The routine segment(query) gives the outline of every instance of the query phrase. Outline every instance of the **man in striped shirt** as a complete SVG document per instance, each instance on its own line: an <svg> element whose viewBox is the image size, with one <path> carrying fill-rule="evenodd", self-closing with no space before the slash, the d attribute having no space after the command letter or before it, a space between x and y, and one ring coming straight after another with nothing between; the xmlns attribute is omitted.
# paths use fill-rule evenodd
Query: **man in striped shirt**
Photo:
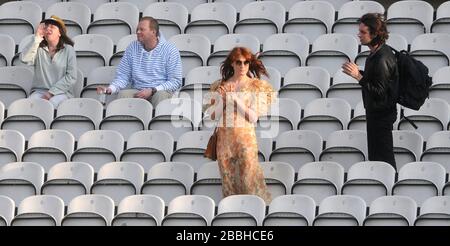
<svg viewBox="0 0 450 246"><path fill-rule="evenodd" d="M97 88L97 93L100 94L104 93L111 94L119 93L118 98L129 97L133 97L147 99L155 106L161 101L172 96L173 93L181 87L182 83L182 66L179 52L175 45L166 41L164 37L159 33L158 21L151 17L143 17L140 21L137 28L137 40L132 42L127 48L121 60L116 73L116 77L107 88L101 86ZM133 89L125 89L130 87Z"/></svg>

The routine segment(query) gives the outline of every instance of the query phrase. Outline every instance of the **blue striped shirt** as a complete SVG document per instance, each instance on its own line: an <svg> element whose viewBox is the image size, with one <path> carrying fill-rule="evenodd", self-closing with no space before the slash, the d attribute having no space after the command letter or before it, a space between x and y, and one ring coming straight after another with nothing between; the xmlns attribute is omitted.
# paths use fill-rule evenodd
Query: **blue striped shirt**
<svg viewBox="0 0 450 246"><path fill-rule="evenodd" d="M131 43L127 48L121 60L116 72L116 76L110 86L112 93L116 93L120 90L125 88L131 84L131 88L140 90L142 89L154 87L158 90L164 90L173 92L179 89L182 84L182 65L179 51L174 44L167 42L161 34L158 44L152 51L145 51L143 44L136 40Z"/></svg>

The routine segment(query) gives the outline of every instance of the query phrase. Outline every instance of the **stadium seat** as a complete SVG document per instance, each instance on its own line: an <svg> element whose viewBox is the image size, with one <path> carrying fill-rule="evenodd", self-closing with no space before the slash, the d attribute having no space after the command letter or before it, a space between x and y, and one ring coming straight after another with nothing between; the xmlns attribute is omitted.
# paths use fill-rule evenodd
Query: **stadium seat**
<svg viewBox="0 0 450 246"><path fill-rule="evenodd" d="M420 161L431 162L436 162L440 164L445 168L447 173L450 173L450 163L449 159L450 151L450 141L449 143L450 135L450 131L440 131L434 133L428 138L425 151L420 155ZM417 159L419 161L419 155Z"/></svg>
<svg viewBox="0 0 450 246"><path fill-rule="evenodd" d="M157 226L161 225L161 222L164 216L164 207L165 209L164 201L160 198L156 196L150 195L132 195L124 198L119 204L117 211L117 215L113 218L112 222L112 226Z"/></svg>
<svg viewBox="0 0 450 246"><path fill-rule="evenodd" d="M196 181L191 186L190 194L195 195L205 195L213 199L216 205L223 199L222 186L221 173L220 175L219 167L217 161L212 162L204 163L197 171Z"/></svg>
<svg viewBox="0 0 450 246"><path fill-rule="evenodd" d="M435 197L431 197L424 201L420 209L420 214L416 219L414 223L415 226L450 226L450 196L437 196Z"/></svg>
<svg viewBox="0 0 450 246"><path fill-rule="evenodd" d="M430 28L433 21L433 17L434 11L433 6L429 3L425 1L397 1L389 6L387 10L387 28L390 33L395 33L403 35L405 37L409 44L411 44L414 38L419 35L430 31Z"/></svg>
<svg viewBox="0 0 450 246"><path fill-rule="evenodd" d="M212 226L261 226L265 216L265 209L266 205L263 199L258 196L254 195L233 195L223 198L218 205L218 210L217 214L213 219L211 223Z"/></svg>
<svg viewBox="0 0 450 246"><path fill-rule="evenodd" d="M408 117L418 128L416 129L407 121L403 117L400 121L398 125L398 130L414 130L421 135L424 139L428 139L434 132L443 131L447 125L449 121L450 110L447 102L442 99L434 98L430 98L425 101L424 105L417 111L411 109L405 108L404 111L404 116Z"/></svg>
<svg viewBox="0 0 450 246"><path fill-rule="evenodd" d="M414 131L399 131L395 130L392 131L394 152L397 170L400 170L403 165L410 162L420 161L420 157L422 153L424 139L421 135Z"/></svg>
<svg viewBox="0 0 450 246"><path fill-rule="evenodd" d="M114 203L112 199L104 195L82 195L75 198L70 202L68 206L67 213L64 217L61 222L61 226L111 226L111 221L114 215Z"/></svg>
<svg viewBox="0 0 450 246"><path fill-rule="evenodd" d="M282 133L277 137L276 142L275 149L271 152L269 161L275 161L289 163L293 167L296 172L300 167L307 163L317 161L322 150L322 139L320 135L315 131L303 130L295 130L291 131L287 131Z"/></svg>
<svg viewBox="0 0 450 246"><path fill-rule="evenodd" d="M182 34L187 24L188 20L188 9L182 4L173 2L157 2L159 3L154 3L147 6L143 13L143 16L150 16L156 19L159 24L160 32L167 40L171 37L175 35Z"/></svg>
<svg viewBox="0 0 450 246"><path fill-rule="evenodd" d="M64 215L64 203L62 199L56 196L50 195L39 195L37 196L31 196L26 198L19 204L18 209L17 215L13 218L11 222L11 226L61 226L61 220Z"/></svg>
<svg viewBox="0 0 450 246"><path fill-rule="evenodd" d="M98 172L96 181L92 185L90 191L91 194L102 194L112 198L116 206L118 206L121 200L128 196L135 195L140 193L140 189L144 181L144 169L138 163L130 162L111 162L104 165L100 168Z"/></svg>
<svg viewBox="0 0 450 246"><path fill-rule="evenodd" d="M133 41L137 40L137 38L136 34L131 34L129 35L128 35L121 37L117 43L115 52L111 57L109 61L109 66L118 66L120 62L120 61L124 54L126 49Z"/></svg>
<svg viewBox="0 0 450 246"><path fill-rule="evenodd" d="M402 51L403 50L408 51L408 43L406 39L406 38L399 34L393 33L389 33L389 37L386 41L386 44L390 46L398 51ZM370 53L368 46L362 45L360 46L361 50L360 52L355 59L355 63L362 68L364 67L366 60Z"/></svg>
<svg viewBox="0 0 450 246"><path fill-rule="evenodd" d="M314 201L311 197L304 195L285 195L283 196L279 196L273 199L269 206L268 213L264 219L263 226L305 226L312 225L315 215L315 211L316 205Z"/></svg>
<svg viewBox="0 0 450 246"><path fill-rule="evenodd" d="M409 197L403 196L386 196L375 199L370 205L369 214L364 221L363 226L412 226L416 218L417 209L417 205L415 201Z"/></svg>
<svg viewBox="0 0 450 246"><path fill-rule="evenodd" d="M3 3L0 7L0 33L9 34L14 40L17 45L25 36L35 33L35 26L38 25L42 18L42 9L37 3L29 1L10 1Z"/></svg>
<svg viewBox="0 0 450 246"><path fill-rule="evenodd" d="M0 67L0 77L2 78L0 84L0 97L3 104L7 109L15 101L19 99L26 98L30 93L32 85L34 74L33 70L26 67L10 67Z"/></svg>
<svg viewBox="0 0 450 246"><path fill-rule="evenodd" d="M350 130L360 130L365 131L367 127L366 124L366 112L364 106L363 101L361 101L357 103L354 109L353 117L348 124L347 129Z"/></svg>
<svg viewBox="0 0 450 246"><path fill-rule="evenodd" d="M282 162L274 161L268 162L261 162L260 164L262 168L264 174L265 180L268 190L272 197L272 199L284 195L291 194L292 185L293 185L295 177L295 173L294 169L290 164Z"/></svg>
<svg viewBox="0 0 450 246"><path fill-rule="evenodd" d="M8 163L15 162L19 162L22 157L22 153L24 152L25 144L25 138L21 132L14 130L0 130L0 167Z"/></svg>
<svg viewBox="0 0 450 246"><path fill-rule="evenodd" d="M260 50L260 42L257 37L251 34L245 33L240 34L228 34L220 36L214 43L213 52L209 56L207 60L207 66L220 66L222 61L224 61L228 54L233 48L237 46L241 47L245 47L249 49L254 53L259 52Z"/></svg>
<svg viewBox="0 0 450 246"><path fill-rule="evenodd" d="M450 30L449 26L448 19L450 16L450 2L446 1L439 5L436 10L436 17L435 19L431 25L430 32L433 33L445 33L450 34Z"/></svg>
<svg viewBox="0 0 450 246"><path fill-rule="evenodd" d="M353 195L361 197L367 205L370 205L376 198L384 196L391 195L391 191L395 181L396 170L391 165L385 162L377 161L367 161L355 163L348 170L347 180L342 187L342 195Z"/></svg>
<svg viewBox="0 0 450 246"><path fill-rule="evenodd" d="M214 216L215 210L215 204L213 200L209 197L201 195L185 195L183 196L179 196L175 198L169 203L168 210L167 214L162 221L162 226L209 226Z"/></svg>
<svg viewBox="0 0 450 246"><path fill-rule="evenodd" d="M94 68L106 66L109 62L110 57L113 55L113 42L110 37L102 34L84 34L73 37L74 44L74 48L76 52L77 65L84 75L89 75Z"/></svg>
<svg viewBox="0 0 450 246"><path fill-rule="evenodd" d="M20 59L20 57L22 52L34 39L35 35L33 34L29 34L22 38L19 44L18 45L18 50L17 52L12 59L11 65L14 66L26 66L32 70L35 69L25 63L23 63Z"/></svg>
<svg viewBox="0 0 450 246"><path fill-rule="evenodd" d="M117 44L121 37L135 33L138 24L139 18L139 10L134 4L125 2L113 2L109 3L101 4L94 13L93 20L89 25L86 33L91 34L102 34L107 36L111 38L114 44ZM109 60L107 60L106 66Z"/></svg>
<svg viewBox="0 0 450 246"><path fill-rule="evenodd" d="M99 101L89 98L71 98L64 101L58 106L56 116L52 122L50 126L51 129L55 129L66 130L74 135L76 142L80 137L80 136L86 132L93 130L99 129L99 125L102 119L103 115L103 107Z"/></svg>
<svg viewBox="0 0 450 246"><path fill-rule="evenodd" d="M7 196L14 200L15 204L19 205L21 201L27 197L40 194L40 190L42 185L44 181L44 169L40 165L36 163L24 162L13 162L0 167L0 195Z"/></svg>
<svg viewBox="0 0 450 246"><path fill-rule="evenodd" d="M412 42L410 51L411 56L424 63L428 67L429 71L429 76L433 76L435 72L439 69L450 65L449 60L450 50L447 45L450 41L450 34L436 33L430 33L426 34L422 34L416 37Z"/></svg>
<svg viewBox="0 0 450 246"><path fill-rule="evenodd" d="M184 33L189 34L201 34L206 35L212 44L214 44L215 40L219 37L223 35L232 33L236 20L237 15L236 10L231 4L227 3L219 3L208 3L200 4L192 10L190 22L189 22L184 30Z"/></svg>
<svg viewBox="0 0 450 246"><path fill-rule="evenodd" d="M173 36L168 40L176 46L180 53L181 61L183 68L182 67L183 74L183 78L185 78L189 71L196 67L200 67L206 65L207 59L210 55L211 43L205 35L201 34L182 34Z"/></svg>
<svg viewBox="0 0 450 246"><path fill-rule="evenodd" d="M366 212L366 205L365 201L361 198L357 196L347 195L338 195L336 196L331 196L326 198L320 203L318 215L316 217L313 222L313 226L361 226L365 218Z"/></svg>
<svg viewBox="0 0 450 246"><path fill-rule="evenodd" d="M284 77L287 72L292 68L299 67L306 62L306 58L308 55L309 47L309 43L307 39L303 36L299 34L291 33L280 33L278 34L274 34L268 37L264 42L262 51L259 56L262 61L266 67L271 66L275 68L280 71L281 75Z"/></svg>
<svg viewBox="0 0 450 246"><path fill-rule="evenodd" d="M52 104L48 100L40 99L20 99L15 101L9 106L8 111L8 116L3 122L1 127L4 131L5 129L14 130L18 130L24 135L26 140L30 138L33 133L38 131L48 129L53 118L53 113L54 109Z"/></svg>
<svg viewBox="0 0 450 246"><path fill-rule="evenodd" d="M255 35L261 43L268 37L273 34L281 33L282 27L285 22L285 14L286 10L280 3L272 1L256 1L247 4L240 10L240 14L239 21L235 24L234 28L233 33L247 33Z"/></svg>
<svg viewBox="0 0 450 246"><path fill-rule="evenodd" d="M335 16L335 9L332 4L328 1L299 1L290 8L288 12L288 19L283 26L283 33L297 33L303 35L308 39L309 43L313 43L319 36L324 34L331 33L331 29L334 22Z"/></svg>
<svg viewBox="0 0 450 246"><path fill-rule="evenodd" d="M94 179L94 170L91 165L81 162L62 162L64 163L59 163L51 167L47 175L47 179L42 186L41 191L41 195L55 195L59 197L63 200L65 205L68 206L71 200L76 197L80 195L90 194L90 189L93 183Z"/></svg>
<svg viewBox="0 0 450 246"><path fill-rule="evenodd" d="M356 79L347 75L342 70L338 70L333 76L333 80L332 84L328 89L326 93L326 98L341 98L346 100L350 105L353 110L356 106L362 99L361 87Z"/></svg>
<svg viewBox="0 0 450 246"><path fill-rule="evenodd" d="M34 162L39 164L43 167L46 172L54 165L61 162L65 162L69 161L70 157L74 150L75 140L73 136L70 132L63 130L40 130L42 131L35 132L30 138L28 142L28 146L22 156L22 162Z"/></svg>
<svg viewBox="0 0 450 246"><path fill-rule="evenodd" d="M106 109L106 113L104 118L101 122L99 128L101 130L114 130L120 133L124 138L124 139L128 139L133 133L146 129L152 117L153 107L149 101L144 99L138 98L121 98L113 101L108 105Z"/></svg>
<svg viewBox="0 0 450 246"><path fill-rule="evenodd" d="M256 130L264 133L272 138L274 138L280 134L287 131L295 130L297 125L300 120L301 112L301 108L296 101L288 98L279 98L273 102L269 111L259 116L256 127Z"/></svg>
<svg viewBox="0 0 450 246"><path fill-rule="evenodd" d="M77 148L73 153L71 157L70 161L80 162L84 162L89 163L93 167L95 172L97 173L101 166L107 163L112 162L118 161L121 154L124 148L124 138L118 132L109 130L95 130L93 131L89 131L80 136L78 141Z"/></svg>
<svg viewBox="0 0 450 246"><path fill-rule="evenodd" d="M176 150L172 153L170 161L175 162L185 162L191 165L194 169L196 172L201 166L203 164L210 161L208 158L204 157L204 153L206 149L209 139L212 134L212 131L190 131L192 132L187 132L180 136L177 142Z"/></svg>
<svg viewBox="0 0 450 246"><path fill-rule="evenodd" d="M437 70L434 74L432 80L433 81L431 86L429 90L429 97L432 98L439 98L444 100L448 103L450 104L450 83L448 79L450 75L450 66L446 66L448 67L443 67Z"/></svg>
<svg viewBox="0 0 450 246"><path fill-rule="evenodd" d="M398 173L398 181L394 185L392 189L392 195L401 195L410 197L415 200L419 208L427 198L440 195L446 179L446 172L443 166L438 163L432 162L412 162L403 166Z"/></svg>
<svg viewBox="0 0 450 246"><path fill-rule="evenodd" d="M45 15L47 19L48 18L53 15L55 15L63 19L67 30L67 35L72 38L78 35L85 34L89 25L91 21L91 9L84 3L71 1L67 2L58 1L58 3L52 4L48 9L47 7Z"/></svg>
<svg viewBox="0 0 450 246"><path fill-rule="evenodd" d="M213 0L210 2L217 3L228 3L232 5L238 12L247 4L256 1L254 0Z"/></svg>
<svg viewBox="0 0 450 246"><path fill-rule="evenodd" d="M5 34L0 34L0 42L3 46L0 46L0 67L3 67L11 65L13 56L14 56L15 52L15 42L13 38L9 35Z"/></svg>
<svg viewBox="0 0 450 246"><path fill-rule="evenodd" d="M290 69L284 76L284 82L278 93L280 98L289 98L297 101L302 108L306 107L307 104L315 99L325 97L325 94L328 89L330 85L330 76L327 70L321 67L308 66L310 67L298 67Z"/></svg>
<svg viewBox="0 0 450 246"><path fill-rule="evenodd" d="M108 3L112 1L110 0L67 0L70 2L77 2L82 3L86 5L90 8L92 14L93 13L94 13L99 6L105 3Z"/></svg>
<svg viewBox="0 0 450 246"><path fill-rule="evenodd" d="M174 140L172 136L167 132L158 130L147 130L135 132L131 135L127 142L127 149L121 154L120 161L134 162L138 163L145 169L143 170L148 170L157 163L169 161L173 151L174 147Z"/></svg>
<svg viewBox="0 0 450 246"><path fill-rule="evenodd" d="M343 99L339 98L322 98L318 99L315 99L306 105L303 118L300 121L296 129L303 130L313 130L318 132L321 136L324 141L327 141L329 134L336 131L345 129L349 121L350 121L351 107L347 101Z"/></svg>
<svg viewBox="0 0 450 246"><path fill-rule="evenodd" d="M334 33L332 34L325 34L318 37L312 44L312 51L307 58L306 62L306 66L320 66L326 69L330 74L330 75L334 75L338 70L340 70L343 63L354 60L358 53L358 41L354 36L347 34Z"/></svg>
<svg viewBox="0 0 450 246"><path fill-rule="evenodd" d="M14 201L10 198L6 196L0 195L0 226L9 226L12 219L13 219L15 211L15 206Z"/></svg>
<svg viewBox="0 0 450 246"><path fill-rule="evenodd" d="M147 179L142 186L141 190L141 194L147 194L156 195L163 199L165 204L168 205L175 197L183 195L188 195L191 187L194 180L194 171L192 167L188 164L183 162L165 162L154 165L149 171L148 169Z"/></svg>
<svg viewBox="0 0 450 246"><path fill-rule="evenodd" d="M316 205L320 204L324 198L331 196L340 194L342 186L344 182L344 169L339 163L333 162L312 162L303 165L298 171L298 175L297 179L292 188L292 194L297 194L308 195L315 201Z"/></svg>
<svg viewBox="0 0 450 246"><path fill-rule="evenodd" d="M189 98L193 100L197 101L203 104L204 97L207 97L211 84L217 80L221 79L220 68L219 66L203 66L194 68L187 73L185 80L184 86L180 90L177 97L184 98Z"/></svg>
<svg viewBox="0 0 450 246"><path fill-rule="evenodd" d="M91 98L99 101L99 96L96 91L97 86L108 86L115 79L117 67L113 66L100 66L102 67L97 67L93 69L87 76L87 81L86 85L82 90L80 94L81 98ZM105 106L106 106L117 97L117 94L112 94L110 95L106 95L105 102Z"/></svg>

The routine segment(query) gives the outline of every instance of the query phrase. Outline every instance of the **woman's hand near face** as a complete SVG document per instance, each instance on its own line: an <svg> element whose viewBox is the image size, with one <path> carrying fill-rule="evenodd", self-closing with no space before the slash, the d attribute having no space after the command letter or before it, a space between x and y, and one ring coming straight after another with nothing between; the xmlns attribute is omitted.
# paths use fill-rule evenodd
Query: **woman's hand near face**
<svg viewBox="0 0 450 246"><path fill-rule="evenodd" d="M45 30L45 25L44 23L40 23L38 26L36 33L36 37L43 38L44 38Z"/></svg>

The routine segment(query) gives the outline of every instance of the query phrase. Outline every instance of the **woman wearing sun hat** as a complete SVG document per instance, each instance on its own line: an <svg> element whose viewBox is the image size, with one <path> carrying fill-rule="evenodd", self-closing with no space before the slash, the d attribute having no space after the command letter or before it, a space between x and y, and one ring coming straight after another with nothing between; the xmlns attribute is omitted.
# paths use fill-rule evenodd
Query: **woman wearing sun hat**
<svg viewBox="0 0 450 246"><path fill-rule="evenodd" d="M77 76L77 72L76 55L73 47L74 43L67 35L66 27L63 20L53 15L48 19L41 21L37 29L34 39L24 50L21 55L22 62L34 66L34 76L30 98L40 98L51 101L55 108L63 101L74 96L73 89Z"/></svg>

